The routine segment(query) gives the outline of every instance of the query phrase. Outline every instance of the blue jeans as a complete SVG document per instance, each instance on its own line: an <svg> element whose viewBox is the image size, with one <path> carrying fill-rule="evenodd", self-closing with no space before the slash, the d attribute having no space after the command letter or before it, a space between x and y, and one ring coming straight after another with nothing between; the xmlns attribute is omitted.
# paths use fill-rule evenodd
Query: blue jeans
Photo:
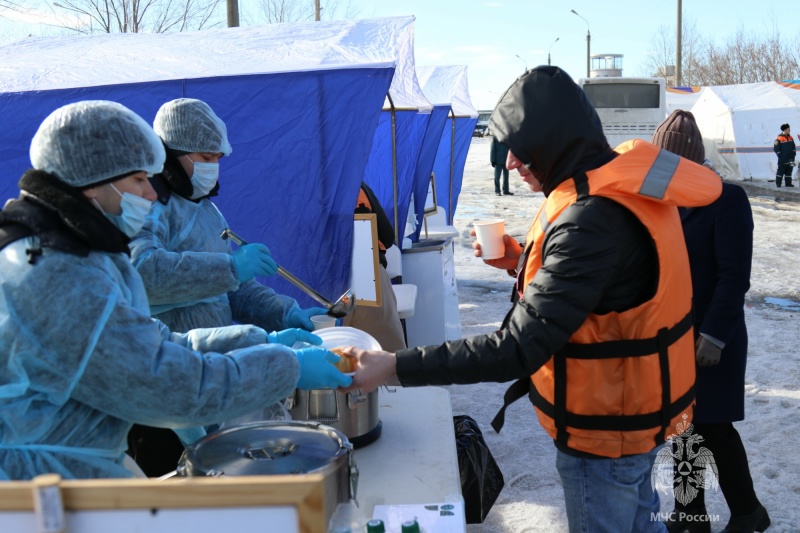
<svg viewBox="0 0 800 533"><path fill-rule="evenodd" d="M649 453L613 459L590 459L574 457L558 451L556 464L563 486L570 533L666 533L666 526L657 518L661 508L658 493L653 491L651 483L651 470L660 446Z"/></svg>

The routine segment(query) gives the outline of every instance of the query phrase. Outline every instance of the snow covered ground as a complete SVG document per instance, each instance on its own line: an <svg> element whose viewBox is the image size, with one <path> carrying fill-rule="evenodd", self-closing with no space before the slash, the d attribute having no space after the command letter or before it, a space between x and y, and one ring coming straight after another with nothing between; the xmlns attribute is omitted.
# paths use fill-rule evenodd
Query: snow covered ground
<svg viewBox="0 0 800 533"><path fill-rule="evenodd" d="M773 523L768 532L800 532L800 455L797 450L800 409L800 357L799 353L800 299L796 270L800 260L800 188L775 190L775 185L767 182L743 183L751 199L755 223L755 244L751 283L746 312L750 342L746 384L746 420L735 424L745 444L758 497L768 510ZM501 404L507 384L484 384L450 387L454 415L469 414L479 423L488 445L506 480L504 489L483 524L468 526L468 532L567 532L562 490L555 466L555 446L539 425L529 401L521 400L507 410L505 429L498 436L489 424ZM463 336L483 334L497 329L508 308L512 281L505 272L489 267L471 253L470 223L476 218L499 217L506 219L506 232L523 241L532 218L544 197L531 192L514 171L509 178L514 196L495 196L489 156L490 138L473 138L454 222L461 234L455 241L455 262ZM707 494L708 512L717 519L711 531L720 531L730 518L721 491ZM673 501L662 497L662 512L670 512Z"/></svg>

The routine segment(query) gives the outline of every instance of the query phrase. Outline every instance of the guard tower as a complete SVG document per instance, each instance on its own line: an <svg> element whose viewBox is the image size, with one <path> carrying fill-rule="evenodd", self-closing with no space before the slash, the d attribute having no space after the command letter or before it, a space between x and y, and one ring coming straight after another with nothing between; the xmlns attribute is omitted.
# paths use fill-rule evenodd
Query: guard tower
<svg viewBox="0 0 800 533"><path fill-rule="evenodd" d="M590 56L591 62L590 78L612 77L621 77L623 68L622 66L623 54L595 54Z"/></svg>

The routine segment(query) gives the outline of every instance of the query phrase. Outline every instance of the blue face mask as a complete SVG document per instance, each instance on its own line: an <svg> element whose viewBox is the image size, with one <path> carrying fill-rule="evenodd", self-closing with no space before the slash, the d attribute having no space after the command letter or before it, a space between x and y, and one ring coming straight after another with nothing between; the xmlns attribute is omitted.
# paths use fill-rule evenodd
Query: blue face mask
<svg viewBox="0 0 800 533"><path fill-rule="evenodd" d="M105 216L117 227L128 236L132 238L139 233L152 206L152 202L146 199L127 192L121 193L113 184L109 183L110 186L121 198L120 206L122 211L120 215L113 215L104 212Z"/></svg>
<svg viewBox="0 0 800 533"><path fill-rule="evenodd" d="M190 178L193 189L192 199L197 199L208 195L217 183L219 174L219 163L193 162L193 172Z"/></svg>

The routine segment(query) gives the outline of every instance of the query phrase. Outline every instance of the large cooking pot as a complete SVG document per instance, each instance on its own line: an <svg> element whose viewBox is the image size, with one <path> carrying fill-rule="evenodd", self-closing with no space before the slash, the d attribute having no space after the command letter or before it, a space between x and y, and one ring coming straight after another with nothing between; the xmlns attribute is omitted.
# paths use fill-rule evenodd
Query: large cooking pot
<svg viewBox="0 0 800 533"><path fill-rule="evenodd" d="M324 478L324 506L327 521L338 504L356 498L358 474L352 445L346 437L336 429L313 422L289 421L264 421L226 428L206 436L187 447L179 460L177 474L183 476L217 476L315 474L322 474Z"/></svg>
<svg viewBox="0 0 800 533"><path fill-rule="evenodd" d="M301 390L297 388L291 398L290 414L293 420L315 421L334 428L343 433L356 449L375 441L381 434L382 424L378 417L378 389L365 395L357 390L346 392L330 389Z"/></svg>
<svg viewBox="0 0 800 533"><path fill-rule="evenodd" d="M293 420L315 421L339 430L348 438L356 449L374 442L381 434L382 424L378 417L378 390L363 394L357 390L350 392L328 389L303 390L297 389L290 398L287 407ZM364 331L350 327L332 327L314 331L322 340L322 346L329 349L345 346L354 346L367 350L380 350L381 346L376 339Z"/></svg>

